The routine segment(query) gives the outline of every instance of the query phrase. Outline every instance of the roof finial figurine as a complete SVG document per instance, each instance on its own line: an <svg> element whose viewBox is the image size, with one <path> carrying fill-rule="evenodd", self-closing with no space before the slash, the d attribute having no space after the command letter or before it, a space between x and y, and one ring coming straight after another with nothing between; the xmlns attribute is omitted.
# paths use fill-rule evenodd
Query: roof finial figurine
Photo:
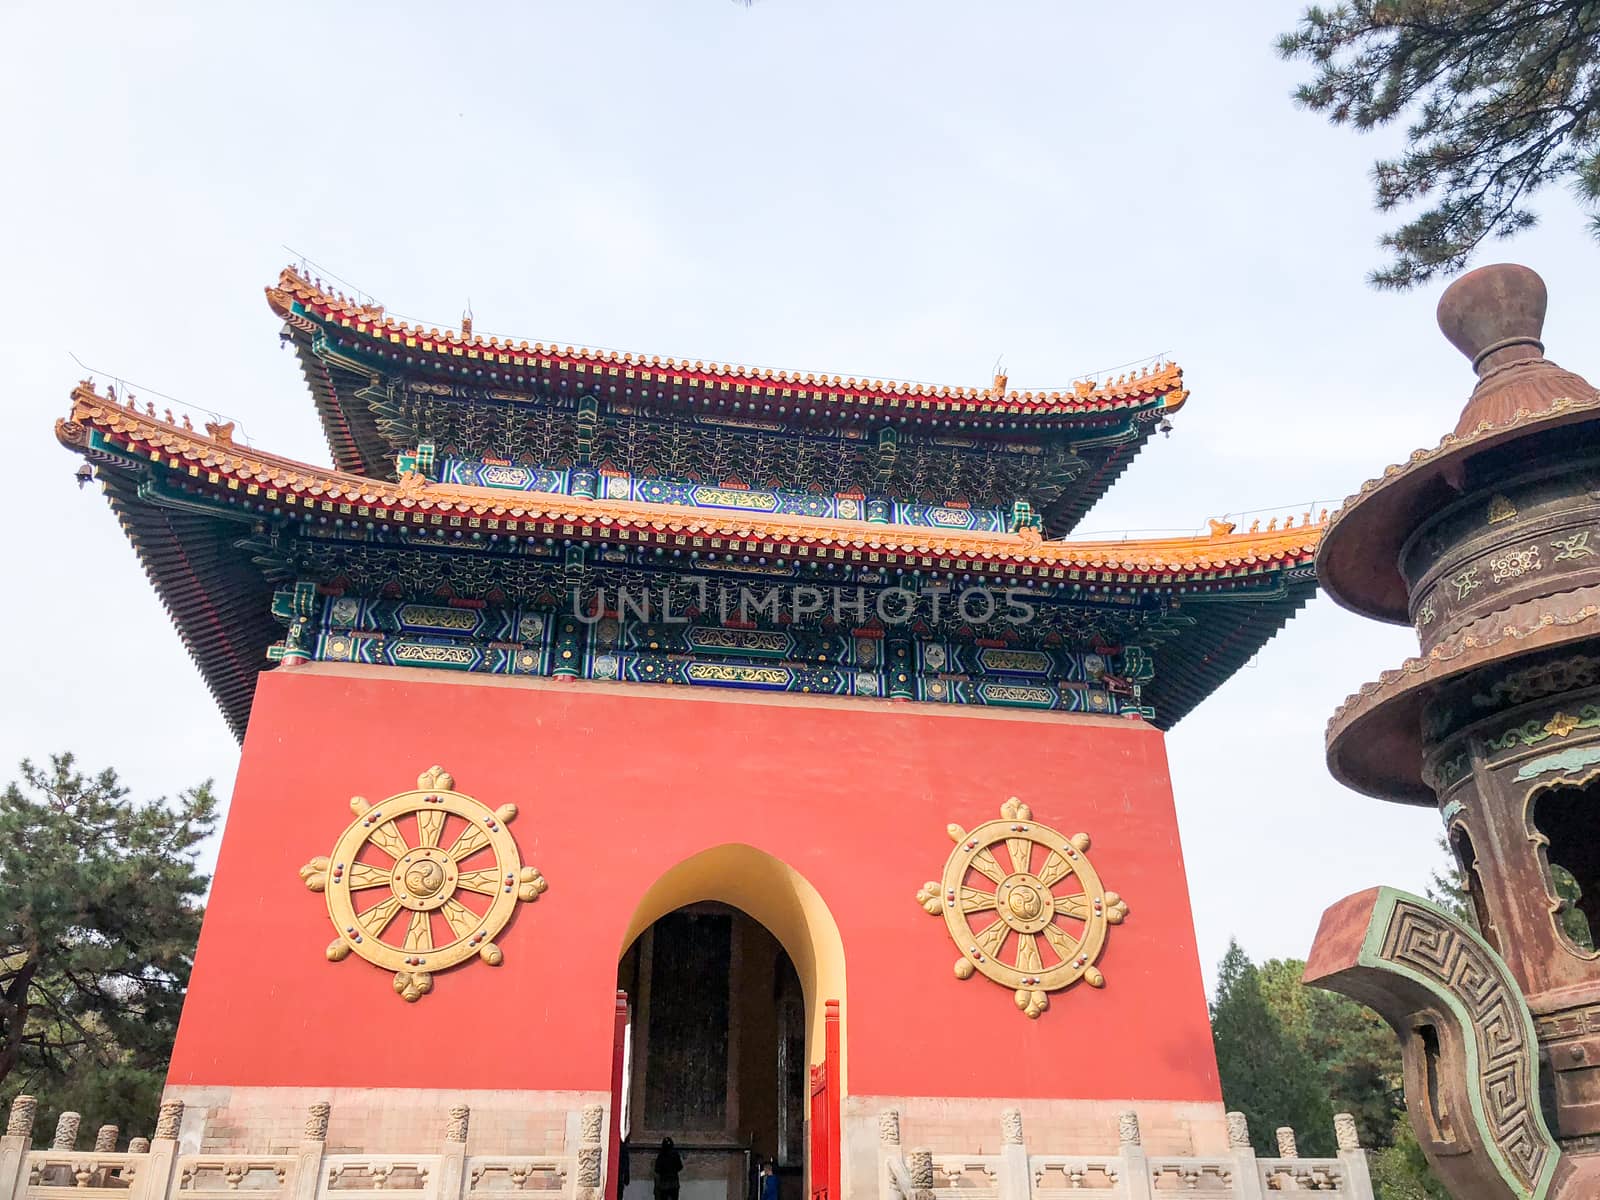
<svg viewBox="0 0 1600 1200"><path fill-rule="evenodd" d="M461 319L461 332L464 337L470 338L473 331L473 314L470 299Z"/></svg>

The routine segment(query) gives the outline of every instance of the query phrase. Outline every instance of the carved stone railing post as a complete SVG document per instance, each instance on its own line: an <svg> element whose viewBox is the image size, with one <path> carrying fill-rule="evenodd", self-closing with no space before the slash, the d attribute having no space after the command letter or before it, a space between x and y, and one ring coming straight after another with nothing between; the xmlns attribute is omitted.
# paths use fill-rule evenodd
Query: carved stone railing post
<svg viewBox="0 0 1600 1200"><path fill-rule="evenodd" d="M315 1200L318 1191L331 1111L330 1102L322 1101L309 1105L301 1144L297 1152L293 1186L293 1200Z"/></svg>
<svg viewBox="0 0 1600 1200"><path fill-rule="evenodd" d="M18 1095L13 1101L4 1135L0 1140L0 1197L20 1196L26 1178L26 1159L31 1146L33 1127L37 1111L37 1100L32 1095Z"/></svg>
<svg viewBox="0 0 1600 1200"><path fill-rule="evenodd" d="M31 1145L32 1131L37 1112L37 1101L35 1097L25 1094L19 1094L13 1101L10 1111L5 1136L23 1138Z"/></svg>
<svg viewBox="0 0 1600 1200"><path fill-rule="evenodd" d="M1334 1124L1337 1148L1341 1152L1360 1149L1359 1132L1353 1115L1349 1113L1337 1113L1334 1118Z"/></svg>
<svg viewBox="0 0 1600 1200"><path fill-rule="evenodd" d="M130 1139L128 1146L128 1153L136 1155L145 1154L149 1153L151 1146L150 1139L143 1137L136 1137Z"/></svg>
<svg viewBox="0 0 1600 1200"><path fill-rule="evenodd" d="M59 1117L51 1149L59 1151L70 1151L76 1149L81 1121L81 1115L75 1112L65 1111Z"/></svg>
<svg viewBox="0 0 1600 1200"><path fill-rule="evenodd" d="M878 1193L880 1200L894 1200L898 1193L895 1181L895 1170L899 1169L904 1177L905 1165L902 1155L900 1121L900 1115L898 1109L883 1109L879 1115L879 1150Z"/></svg>
<svg viewBox="0 0 1600 1200"><path fill-rule="evenodd" d="M1234 1182L1234 1194L1238 1200L1264 1200L1264 1189L1257 1159L1250 1139L1248 1123L1244 1114L1239 1112L1228 1112L1226 1116L1230 1154L1233 1162Z"/></svg>
<svg viewBox="0 0 1600 1200"><path fill-rule="evenodd" d="M116 1154L119 1137L119 1127L114 1124L104 1124L97 1129L93 1149L96 1154ZM92 1169L88 1186L99 1187L105 1186L111 1169L97 1164Z"/></svg>
<svg viewBox="0 0 1600 1200"><path fill-rule="evenodd" d="M1124 1182L1124 1194L1128 1200L1150 1200L1153 1194L1153 1180L1147 1155L1142 1145L1142 1138L1137 1111L1127 1110L1118 1114L1118 1135L1122 1177Z"/></svg>
<svg viewBox="0 0 1600 1200"><path fill-rule="evenodd" d="M1002 1145L999 1184L999 1200L1030 1200L1032 1189L1031 1172L1025 1143L1021 1110L1016 1108L1003 1110L1001 1115Z"/></svg>
<svg viewBox="0 0 1600 1200"><path fill-rule="evenodd" d="M578 1173L578 1200L599 1200L600 1196L603 1152L604 1109L599 1104L584 1107L581 1113L577 1169Z"/></svg>
<svg viewBox="0 0 1600 1200"><path fill-rule="evenodd" d="M457 1103L450 1108L446 1125L441 1159L438 1200L459 1200L469 1188L465 1165L467 1140L470 1126L470 1107L464 1103Z"/></svg>
<svg viewBox="0 0 1600 1200"><path fill-rule="evenodd" d="M179 1135L184 1111L183 1101L164 1101L159 1107L156 1129L151 1142L147 1161L135 1177L134 1188L135 1194L129 1200L166 1200L172 1183L177 1160Z"/></svg>
<svg viewBox="0 0 1600 1200"><path fill-rule="evenodd" d="M1371 1181L1367 1154L1360 1144L1358 1129L1353 1114L1340 1113L1335 1116L1335 1132L1339 1159L1344 1169L1346 1195L1352 1200L1374 1200L1374 1192Z"/></svg>
<svg viewBox="0 0 1600 1200"><path fill-rule="evenodd" d="M1284 1126L1274 1130L1279 1160L1297 1160L1299 1156L1296 1135L1292 1127ZM1270 1190L1275 1177L1279 1190L1300 1190L1300 1186L1292 1168L1288 1172L1281 1171L1276 1177L1271 1174L1267 1174L1267 1184Z"/></svg>
<svg viewBox="0 0 1600 1200"><path fill-rule="evenodd" d="M931 1148L923 1147L912 1148L907 1157L907 1176L911 1191L908 1200L934 1200L934 1166Z"/></svg>

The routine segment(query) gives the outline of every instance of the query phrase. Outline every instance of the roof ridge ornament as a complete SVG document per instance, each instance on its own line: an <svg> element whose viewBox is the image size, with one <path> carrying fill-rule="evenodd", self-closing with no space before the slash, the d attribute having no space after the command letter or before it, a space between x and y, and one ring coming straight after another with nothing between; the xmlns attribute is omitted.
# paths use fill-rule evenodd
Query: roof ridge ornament
<svg viewBox="0 0 1600 1200"><path fill-rule="evenodd" d="M991 387L954 386L857 377L853 386L838 374L754 367L709 360L598 350L564 344L489 338L472 332L470 303L460 332L415 324L385 313L383 306L346 298L292 265L282 270L277 287L265 288L269 304L279 316L289 321L298 304L314 317L354 329L358 335L414 343L426 353L458 356L461 348L524 366L522 359L550 357L576 360L580 364L602 362L704 377L716 387L722 380L747 381L805 391L826 389L833 394L811 398L926 410L1002 404L1015 407L1018 414L1077 414L1083 404L1117 410L1157 403L1171 414L1187 399L1181 366L1169 360L1113 377L1075 381L1069 388L1020 393L1009 390L1009 379L998 371ZM540 362L538 368L547 369L553 364Z"/></svg>

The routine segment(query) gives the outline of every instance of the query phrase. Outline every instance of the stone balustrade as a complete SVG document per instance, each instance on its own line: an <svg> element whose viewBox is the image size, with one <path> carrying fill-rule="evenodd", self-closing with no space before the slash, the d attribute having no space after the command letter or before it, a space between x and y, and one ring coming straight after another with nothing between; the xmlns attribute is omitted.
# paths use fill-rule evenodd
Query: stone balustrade
<svg viewBox="0 0 1600 1200"><path fill-rule="evenodd" d="M1007 1109L1002 1115L1000 1154L936 1154L927 1149L901 1147L899 1113L889 1109L880 1116L879 1174L875 1200L1065 1200L1091 1193L1105 1200L1157 1200L1174 1193L1217 1200L1262 1200L1281 1192L1314 1192L1350 1200L1374 1200L1366 1155L1356 1139L1354 1121L1345 1113L1336 1117L1337 1158L1300 1159L1292 1130L1278 1130L1279 1158L1258 1158L1251 1147L1242 1115L1228 1113L1230 1149L1226 1155L1195 1157L1148 1155L1142 1145L1136 1111L1119 1115L1119 1151L1111 1155L1063 1155L1028 1152L1020 1109Z"/></svg>
<svg viewBox="0 0 1600 1200"><path fill-rule="evenodd" d="M467 1155L468 1106L455 1105L442 1125L436 1150L418 1154L327 1154L328 1105L311 1105L298 1152L278 1154L180 1154L181 1104L164 1104L154 1139L132 1138L126 1151L117 1152L115 1127L101 1126L91 1150L78 1148L78 1115L63 1114L49 1150L32 1149L34 1102L18 1096L0 1144L0 1200L235 1200L242 1191L260 1200L396 1200L504 1200L508 1192L545 1200L600 1200L604 1196L603 1109L593 1105L579 1114L580 1143L570 1155ZM1348 1200L1374 1200L1365 1154L1346 1114L1336 1119L1338 1158L1301 1159L1291 1130L1278 1130L1279 1157L1259 1159L1250 1147L1241 1116L1229 1113L1230 1149L1225 1155L1190 1157L1146 1154L1136 1111L1119 1115L1117 1152L1076 1156L1029 1152L1022 1109L1011 1108L999 1115L999 1153L951 1154L901 1146L899 1114L891 1109L881 1114L877 1181L851 1181L845 1195L876 1200L1066 1200L1089 1191L1107 1200L1155 1200L1174 1192L1214 1200L1263 1200L1280 1192L1315 1192Z"/></svg>
<svg viewBox="0 0 1600 1200"><path fill-rule="evenodd" d="M14 1102L5 1135L0 1138L0 1200L236 1200L241 1192L262 1200L502 1200L511 1192L539 1200L600 1200L603 1162L593 1131L603 1128L603 1110L594 1105L579 1114L584 1143L571 1155L469 1155L465 1152L469 1113L466 1105L455 1105L443 1125L437 1150L418 1154L327 1154L328 1104L311 1105L298 1152L287 1154L184 1154L178 1148L182 1103L164 1103L154 1139L131 1138L126 1152L117 1152L115 1127L101 1126L91 1150L78 1148L78 1114L63 1114L49 1150L32 1149L35 1102L25 1095Z"/></svg>

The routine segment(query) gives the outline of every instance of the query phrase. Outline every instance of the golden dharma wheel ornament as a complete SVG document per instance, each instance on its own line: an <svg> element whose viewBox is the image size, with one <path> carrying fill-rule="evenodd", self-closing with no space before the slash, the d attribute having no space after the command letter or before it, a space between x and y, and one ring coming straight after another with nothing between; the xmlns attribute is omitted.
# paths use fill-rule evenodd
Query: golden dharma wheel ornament
<svg viewBox="0 0 1600 1200"><path fill-rule="evenodd" d="M929 914L943 914L949 933L962 953L953 970L962 981L977 973L1014 990L1017 1007L1029 1018L1037 1019L1048 1007L1049 993L1070 987L1081 979L1096 988L1105 986L1104 976L1095 964L1103 951L1110 926L1123 922L1129 907L1115 891L1107 891L1087 857L1091 839L1083 832L1068 838L1052 828L1033 822L1030 808L1013 796L1001 806L1001 817L968 831L952 823L946 830L957 845L947 861L942 881L928 881L917 893L917 901Z"/></svg>
<svg viewBox="0 0 1600 1200"><path fill-rule="evenodd" d="M338 962L352 953L395 973L394 990L410 1003L432 990L434 974L477 956L493 967L501 964L504 955L492 940L506 927L518 903L535 901L548 885L537 869L524 866L508 826L518 814L514 804L492 810L457 790L452 776L435 766L418 777L418 790L398 794L374 805L357 796L349 803L357 818L340 835L331 855L314 858L299 871L308 889L325 894L329 914L338 935L325 951L329 961Z"/></svg>

